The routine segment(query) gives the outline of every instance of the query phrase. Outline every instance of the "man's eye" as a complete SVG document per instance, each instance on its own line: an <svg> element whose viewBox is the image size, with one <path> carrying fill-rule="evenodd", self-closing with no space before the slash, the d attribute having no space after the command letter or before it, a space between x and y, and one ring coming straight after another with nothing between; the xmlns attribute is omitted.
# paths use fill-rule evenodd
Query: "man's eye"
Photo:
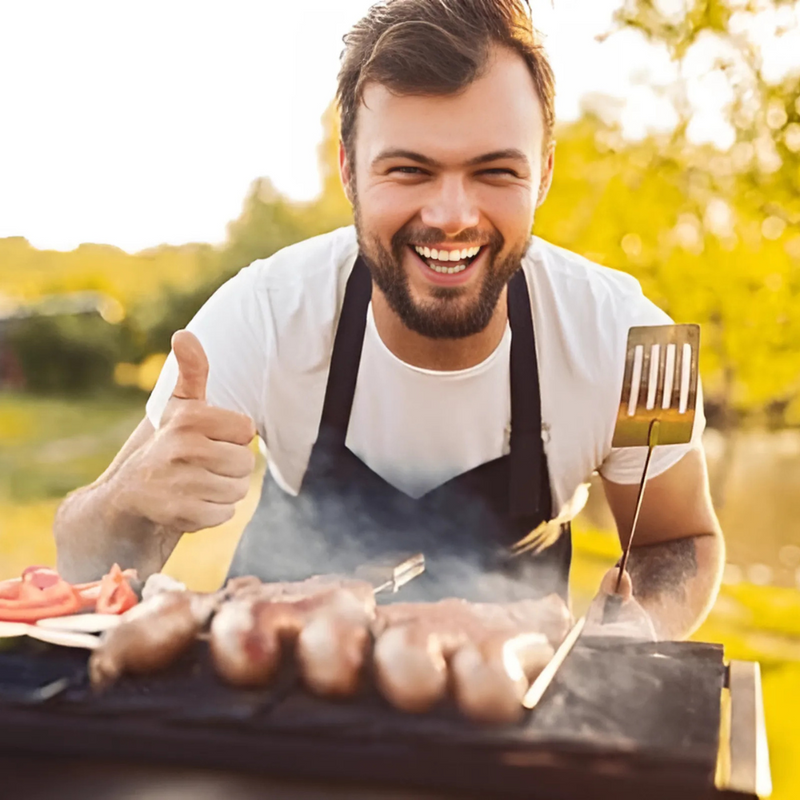
<svg viewBox="0 0 800 800"><path fill-rule="evenodd" d="M492 169L483 170L483 174L494 175L509 175L515 177L517 177L516 173L512 170L505 168L492 168Z"/></svg>
<svg viewBox="0 0 800 800"><path fill-rule="evenodd" d="M408 166L401 166L399 167L394 167L389 169L389 173L394 173L398 172L402 174L413 175L419 174L423 174L423 172L420 168Z"/></svg>

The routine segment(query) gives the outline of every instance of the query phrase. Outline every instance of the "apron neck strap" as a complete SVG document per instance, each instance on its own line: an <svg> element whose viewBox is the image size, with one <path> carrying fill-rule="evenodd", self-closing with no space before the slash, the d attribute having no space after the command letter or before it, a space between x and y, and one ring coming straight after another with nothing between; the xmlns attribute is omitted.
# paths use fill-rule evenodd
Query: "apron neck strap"
<svg viewBox="0 0 800 800"><path fill-rule="evenodd" d="M354 397L363 344L367 313L372 291L371 276L363 259L359 253L348 280L334 341L320 427L320 435L324 433L329 443L344 446Z"/></svg>
<svg viewBox="0 0 800 800"><path fill-rule="evenodd" d="M508 315L512 335L510 361L511 407L510 460L510 512L512 517L533 517L542 522L551 518L552 501L548 466L542 438L541 402L538 364L530 296L524 271L520 268L510 280L508 287Z"/></svg>

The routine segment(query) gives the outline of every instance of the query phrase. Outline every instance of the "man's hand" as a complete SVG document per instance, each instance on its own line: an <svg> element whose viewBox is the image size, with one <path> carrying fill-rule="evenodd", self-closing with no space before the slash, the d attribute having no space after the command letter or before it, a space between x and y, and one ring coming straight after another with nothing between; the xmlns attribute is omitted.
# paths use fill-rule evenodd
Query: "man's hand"
<svg viewBox="0 0 800 800"><path fill-rule="evenodd" d="M623 573L619 591L622 601L617 615L614 621L604 622L604 611L607 597L614 596L619 568L615 566L605 574L598 592L587 613L587 623L583 633L588 636L618 636L653 641L657 638L653 622L648 613L634 597L631 579L627 571Z"/></svg>
<svg viewBox="0 0 800 800"><path fill-rule="evenodd" d="M701 449L688 452L679 462L663 473L648 481L627 567L635 600L649 614L659 639L684 639L697 629L708 613L717 595L725 559L724 541L709 495L705 459ZM622 547L627 546L638 493L638 485L620 485L604 480L606 496L616 521Z"/></svg>
<svg viewBox="0 0 800 800"><path fill-rule="evenodd" d="M250 477L255 465L255 456L248 446L257 432L253 420L241 413L209 406L206 401L206 390L209 368L207 357L198 339L189 331L179 331L173 335L172 344L179 371L176 387L164 411L159 429L128 461L120 470L116 503L121 512L149 520L168 531L176 533L192 532L222 524L234 516L235 504L244 498L250 486Z"/></svg>

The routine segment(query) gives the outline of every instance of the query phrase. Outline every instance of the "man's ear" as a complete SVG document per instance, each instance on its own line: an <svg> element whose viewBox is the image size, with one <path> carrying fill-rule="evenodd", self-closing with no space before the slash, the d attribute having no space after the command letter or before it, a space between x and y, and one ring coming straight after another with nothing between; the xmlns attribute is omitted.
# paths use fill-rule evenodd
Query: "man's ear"
<svg viewBox="0 0 800 800"><path fill-rule="evenodd" d="M352 206L354 202L352 188L352 168L343 142L339 140L339 167L340 177L344 191Z"/></svg>
<svg viewBox="0 0 800 800"><path fill-rule="evenodd" d="M547 153L543 161L543 166L536 205L537 208L542 205L546 198L552 183L554 169L555 147L555 141L551 141L548 146Z"/></svg>

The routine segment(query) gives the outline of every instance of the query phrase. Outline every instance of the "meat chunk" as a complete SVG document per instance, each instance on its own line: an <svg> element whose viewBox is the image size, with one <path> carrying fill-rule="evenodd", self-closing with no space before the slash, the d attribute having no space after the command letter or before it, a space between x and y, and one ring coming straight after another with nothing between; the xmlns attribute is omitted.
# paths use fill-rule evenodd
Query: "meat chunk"
<svg viewBox="0 0 800 800"><path fill-rule="evenodd" d="M482 722L512 722L523 714L521 701L528 686L553 655L553 648L568 631L571 616L564 601L555 595L539 601L522 601L506 604L472 603L456 598L431 603L396 604L379 608L372 628L376 638L374 653L374 670L377 687L391 704L404 711L419 712L428 710L443 698L451 685L456 703L465 715Z"/></svg>
<svg viewBox="0 0 800 800"><path fill-rule="evenodd" d="M364 665L367 659L371 643L369 626L374 614L374 603L365 602L365 598L345 589L337 589L324 605L309 614L308 619L298 635L296 647L297 663L306 686L314 693L323 696L351 696L357 690Z"/></svg>
<svg viewBox="0 0 800 800"><path fill-rule="evenodd" d="M167 667L189 648L219 605L221 598L217 595L206 595L183 591L165 591L157 594L137 605L123 615L119 624L105 633L100 645L93 653L89 662L89 676L94 687L101 688L116 680L121 674L147 674L156 672Z"/></svg>
<svg viewBox="0 0 800 800"><path fill-rule="evenodd" d="M212 622L210 644L213 662L220 676L229 683L241 686L265 686L274 678L284 654L296 648L298 667L305 683L315 693L329 695L345 695L355 691L369 645L369 623L376 612L372 586L366 582L321 576L295 583L263 584L241 583L231 588L235 598L224 606Z"/></svg>

